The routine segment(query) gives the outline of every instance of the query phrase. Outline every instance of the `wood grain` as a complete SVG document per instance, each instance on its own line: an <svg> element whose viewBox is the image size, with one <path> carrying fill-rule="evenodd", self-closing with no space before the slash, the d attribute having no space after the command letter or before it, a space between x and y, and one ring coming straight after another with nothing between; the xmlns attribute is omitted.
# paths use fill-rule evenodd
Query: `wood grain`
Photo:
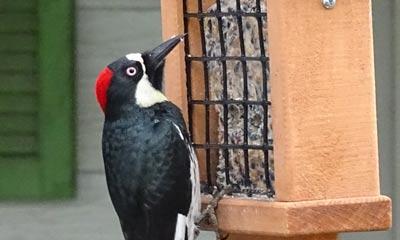
<svg viewBox="0 0 400 240"><path fill-rule="evenodd" d="M164 82L165 80L164 89L165 93L169 100L173 102L180 107L187 122L187 95L185 67L185 58L184 45L180 44L168 55L164 72ZM161 1L161 18L163 26L162 33L164 41L172 37L172 36L184 33L183 12L183 8L182 1L176 0L172 0L170 1Z"/></svg>
<svg viewBox="0 0 400 240"><path fill-rule="evenodd" d="M184 58L185 54L183 44L179 48L170 54L167 61L165 71L165 91L167 98L176 104L181 108L188 124L188 113L187 96L186 77L185 66ZM169 2L161 1L163 28L163 36L165 40L171 36L184 32L183 19L183 8L182 1L174 1ZM205 77L204 66L202 62L192 62L190 67L191 87L192 99L201 100L205 100L205 85L204 81ZM206 144L206 110L204 106L200 105L193 106L192 125L193 127L192 140L196 143ZM188 35L189 53L193 56L203 56L201 42L200 21L196 18L190 18L188 21ZM210 134L210 142L216 143L218 136L217 129L218 125L217 115L213 106L210 106L210 116L209 120ZM200 174L201 181L207 181L206 160L206 151L197 149L196 154L199 160ZM218 156L216 151L211 151L211 170L212 182L215 182L215 172ZM188 12L198 12L198 8L197 1L187 1L187 6ZM203 9L207 10L216 0L208 0L203 2Z"/></svg>
<svg viewBox="0 0 400 240"><path fill-rule="evenodd" d="M233 198L225 198L220 201L217 211L217 215L219 220L219 228L223 231L237 234L241 234L267 236L281 236L288 237L292 236L311 235L355 231L367 231L388 229L391 225L391 202L390 198L383 196L375 197L346 198L340 199L307 201L295 202L279 202ZM209 199L205 196L202 202L206 203Z"/></svg>
<svg viewBox="0 0 400 240"><path fill-rule="evenodd" d="M319 1L301 1L284 0L280 1L268 1L271 68L272 108L274 134L275 166L277 201L294 201L379 195L377 132L374 78L371 1L339 1L333 10L325 10Z"/></svg>
<svg viewBox="0 0 400 240"><path fill-rule="evenodd" d="M299 2L288 0L268 2L270 49L271 53L272 109L274 118L275 158L277 202L234 198L224 198L220 203L217 212L221 230L231 233L231 239L336 239L337 232L382 230L391 227L391 202L389 198L379 195L379 190L374 78L372 42L371 5L370 1L355 1L339 2L334 10L325 10L318 1ZM181 45L170 57L166 69L166 95L187 113L184 50ZM183 8L181 0L161 1L164 39L183 31ZM204 99L204 73L202 64L193 64L191 68L194 99ZM199 24L198 20L189 20L189 41L190 55L201 56ZM195 141L204 142L204 108L196 111L193 123ZM205 177L204 153L198 152L202 174L202 181ZM189 12L197 12L196 1L189 1Z"/></svg>

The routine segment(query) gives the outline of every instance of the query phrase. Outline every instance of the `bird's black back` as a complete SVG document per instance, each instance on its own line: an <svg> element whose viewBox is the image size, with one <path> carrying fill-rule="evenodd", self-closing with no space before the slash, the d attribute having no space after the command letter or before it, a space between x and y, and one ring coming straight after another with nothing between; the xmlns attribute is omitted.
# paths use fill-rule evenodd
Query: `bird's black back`
<svg viewBox="0 0 400 240"><path fill-rule="evenodd" d="M187 134L185 126L180 110L170 102L162 102L147 108L141 108L135 105L131 105L125 108L119 118L106 119L103 131L103 155L109 192L115 209L119 217L126 240L172 240L174 235L177 213L187 215L191 199L190 162L188 150L175 125L179 127L187 140Z"/></svg>

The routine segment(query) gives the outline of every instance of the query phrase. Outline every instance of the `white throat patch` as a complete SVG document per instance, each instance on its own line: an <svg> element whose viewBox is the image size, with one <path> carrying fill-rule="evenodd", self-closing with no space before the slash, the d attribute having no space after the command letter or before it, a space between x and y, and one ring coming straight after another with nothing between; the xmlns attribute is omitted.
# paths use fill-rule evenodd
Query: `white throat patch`
<svg viewBox="0 0 400 240"><path fill-rule="evenodd" d="M141 80L138 82L135 94L136 102L136 104L140 106L141 107L146 108L154 105L154 104L163 102L167 101L167 99L163 93L156 89L152 86L148 79L148 75L144 74Z"/></svg>
<svg viewBox="0 0 400 240"><path fill-rule="evenodd" d="M138 82L135 94L136 102L137 105L144 108L150 107L157 103L159 103L167 101L167 99L164 94L160 91L154 88L148 79L148 75L146 73L146 68L144 64L144 61L141 54L139 53L133 53L126 55L126 58L130 60L136 61L141 63L143 71L143 75L142 79Z"/></svg>

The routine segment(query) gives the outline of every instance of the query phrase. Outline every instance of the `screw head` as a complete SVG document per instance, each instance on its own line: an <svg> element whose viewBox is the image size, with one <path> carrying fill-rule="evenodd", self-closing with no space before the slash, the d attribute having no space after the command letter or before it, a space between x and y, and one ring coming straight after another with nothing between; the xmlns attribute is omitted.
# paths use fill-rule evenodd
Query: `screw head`
<svg viewBox="0 0 400 240"><path fill-rule="evenodd" d="M323 5L326 9L330 9L334 8L336 4L336 0L321 0L321 1Z"/></svg>

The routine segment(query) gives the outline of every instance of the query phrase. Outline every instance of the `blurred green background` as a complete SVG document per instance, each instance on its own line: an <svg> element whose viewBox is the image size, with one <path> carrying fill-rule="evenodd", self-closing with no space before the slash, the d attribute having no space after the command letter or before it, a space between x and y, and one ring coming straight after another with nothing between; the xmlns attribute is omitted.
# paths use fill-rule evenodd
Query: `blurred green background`
<svg viewBox="0 0 400 240"><path fill-rule="evenodd" d="M0 202L0 240L83 239L122 239L118 223L107 194L103 170L100 141L103 116L95 100L93 86L98 72L111 61L129 52L146 50L158 44L161 40L160 0L0 0L0 198L5 200ZM400 196L400 113L398 109L400 104L400 0L374 0L374 29L381 181L382 193L392 197L394 205L394 228L390 231L384 232L343 234L342 239L367 239L400 240L400 231L398 203ZM212 234L204 234L201 239L212 239Z"/></svg>

